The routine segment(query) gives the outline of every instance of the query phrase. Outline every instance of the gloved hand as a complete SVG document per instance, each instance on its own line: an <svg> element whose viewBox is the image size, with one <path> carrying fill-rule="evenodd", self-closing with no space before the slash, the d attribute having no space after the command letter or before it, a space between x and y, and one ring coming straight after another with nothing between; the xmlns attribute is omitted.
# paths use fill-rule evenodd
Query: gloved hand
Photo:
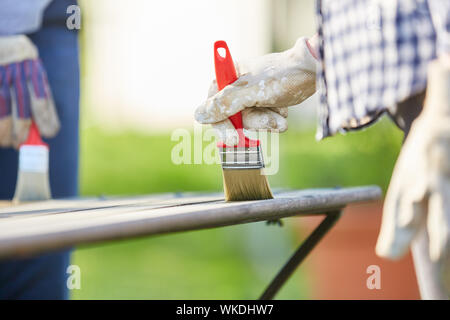
<svg viewBox="0 0 450 320"><path fill-rule="evenodd" d="M450 60L441 59L430 63L428 74L428 87L423 112L413 123L411 129L396 164L385 201L381 230L376 247L377 254L383 257L394 258L399 258L407 252L413 239L420 229L427 227L429 242L429 250L431 261L442 262L449 261L450 211ZM446 266L449 273L450 265Z"/></svg>
<svg viewBox="0 0 450 320"><path fill-rule="evenodd" d="M280 53L274 53L266 55L252 61L235 63L238 79L218 93L216 81L211 84L207 100L197 108L194 119L203 124L212 124L217 132L219 139L227 144L233 145L238 142L238 136L231 122L227 118L242 110L243 124L245 129L254 130L267 130L283 132L287 130L288 107L298 104L313 94L315 89L316 60L311 53L308 47L306 38L299 38L293 48Z"/></svg>
<svg viewBox="0 0 450 320"><path fill-rule="evenodd" d="M37 49L28 37L22 35L17 35L13 36L6 36L0 37L0 147L8 147L12 146L16 148L27 139L31 118L36 122L42 137L51 137L55 136L59 129L60 125L47 79L46 73L42 64L39 59Z"/></svg>

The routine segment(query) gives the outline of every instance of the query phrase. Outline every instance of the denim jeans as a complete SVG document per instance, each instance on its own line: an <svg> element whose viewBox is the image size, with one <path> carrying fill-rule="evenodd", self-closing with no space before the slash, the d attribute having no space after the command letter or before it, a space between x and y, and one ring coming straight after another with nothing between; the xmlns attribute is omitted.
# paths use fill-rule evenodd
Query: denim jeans
<svg viewBox="0 0 450 320"><path fill-rule="evenodd" d="M78 133L79 115L79 72L78 49L78 33L74 30L68 30L65 23L67 5L76 4L76 1L58 0L52 2L45 11L42 28L29 36L39 49L40 56L46 69L61 124L61 130L55 138L45 140L50 145L50 183L53 198L73 197L78 195L78 161L79 139ZM0 299L66 299L68 295L66 270L70 262L70 249L21 259L4 260L0 261ZM17 175L17 166L18 154L16 150L10 149L0 149L0 199L11 199L14 193Z"/></svg>

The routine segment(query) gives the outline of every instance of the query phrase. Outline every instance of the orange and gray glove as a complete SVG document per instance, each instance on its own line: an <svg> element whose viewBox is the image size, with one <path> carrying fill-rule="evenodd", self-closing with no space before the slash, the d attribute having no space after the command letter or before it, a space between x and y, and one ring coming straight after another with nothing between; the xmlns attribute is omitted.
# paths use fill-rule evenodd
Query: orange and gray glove
<svg viewBox="0 0 450 320"><path fill-rule="evenodd" d="M288 107L298 104L312 95L315 91L316 60L308 47L307 38L299 38L293 48L280 53L272 53L247 62L235 62L238 79L219 92L215 80L211 84L207 100L199 106L195 112L195 119L202 124L211 124L216 130L219 139L227 144L233 145L237 143L238 139L237 133L228 117L242 111L243 124L245 129L252 130L266 130L282 132L287 130Z"/></svg>
<svg viewBox="0 0 450 320"><path fill-rule="evenodd" d="M56 135L60 127L59 121L48 82L45 70L39 58L37 49L28 37L22 35L0 36L0 147L12 147L17 148L27 138L30 124L32 120L36 123L42 136L49 138Z"/></svg>

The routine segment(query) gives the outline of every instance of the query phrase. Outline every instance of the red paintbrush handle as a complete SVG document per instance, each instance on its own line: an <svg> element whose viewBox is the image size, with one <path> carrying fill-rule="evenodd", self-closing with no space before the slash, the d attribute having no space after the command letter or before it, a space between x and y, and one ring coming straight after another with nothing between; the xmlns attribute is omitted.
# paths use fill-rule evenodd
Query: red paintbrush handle
<svg viewBox="0 0 450 320"><path fill-rule="evenodd" d="M214 47L214 55L215 67L216 79L219 91L228 85L232 83L238 79L233 61L229 50L227 45L225 41L220 40L215 42ZM239 140L237 147L259 146L259 140L253 140L249 139L244 135L243 130L243 124L241 112L239 112L229 117L230 120L237 131L238 132ZM231 146L226 146L223 142L219 142L217 146L225 148ZM221 56L219 52L220 48L224 49L225 56Z"/></svg>
<svg viewBox="0 0 450 320"><path fill-rule="evenodd" d="M42 140L40 135L39 130L35 122L32 119L30 126L28 136L26 140L21 144L24 145L29 145L44 146L48 147L48 145Z"/></svg>

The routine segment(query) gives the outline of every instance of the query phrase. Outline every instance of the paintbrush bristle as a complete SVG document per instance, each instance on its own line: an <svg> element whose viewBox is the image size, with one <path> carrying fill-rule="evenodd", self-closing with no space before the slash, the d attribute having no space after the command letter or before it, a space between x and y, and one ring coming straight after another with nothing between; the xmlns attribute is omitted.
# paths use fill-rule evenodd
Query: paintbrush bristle
<svg viewBox="0 0 450 320"><path fill-rule="evenodd" d="M47 173L19 171L18 176L15 193L14 196L13 201L17 203L18 202L34 201L47 200L51 198L50 188L48 175Z"/></svg>
<svg viewBox="0 0 450 320"><path fill-rule="evenodd" d="M51 198L48 170L49 152L47 147L43 145L22 145L19 150L19 166L18 175L13 202L36 201L47 200Z"/></svg>
<svg viewBox="0 0 450 320"><path fill-rule="evenodd" d="M268 183L267 177L263 174L262 169L223 169L223 176L225 199L227 201L236 201L255 200L272 199L273 196Z"/></svg>

